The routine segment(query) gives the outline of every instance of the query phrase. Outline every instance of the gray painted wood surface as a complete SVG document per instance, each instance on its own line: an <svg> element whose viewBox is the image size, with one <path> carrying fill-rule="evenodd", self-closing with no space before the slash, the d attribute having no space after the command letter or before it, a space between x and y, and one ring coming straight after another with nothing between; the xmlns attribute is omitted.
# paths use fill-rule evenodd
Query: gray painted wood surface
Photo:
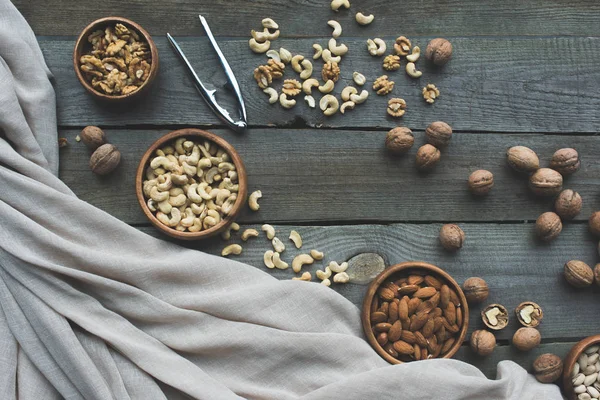
<svg viewBox="0 0 600 400"><path fill-rule="evenodd" d="M544 37L522 38L452 38L456 56L444 69L436 69L421 60L418 64L424 75L415 81L407 76L403 69L389 73L381 68L382 58L371 57L366 51L366 37L359 39L340 38L351 49L340 64L342 74L334 92L339 94L347 84L352 84L352 71L362 71L369 81L365 86L371 93L368 100L348 113L325 117L319 109L309 109L300 96L294 109L285 110L279 104L269 105L266 96L258 87L252 76L252 69L267 62L265 56L251 53L246 40L221 40L221 46L239 80L247 106L249 122L252 126L295 126L359 128L388 128L399 124L422 130L431 122L440 119L450 123L456 131L528 132L557 133L582 132L594 133L600 130L600 98L594 88L600 79L600 38L552 38ZM156 37L161 65L157 80L150 94L134 107L113 109L97 106L76 79L72 65L73 39L42 39L41 46L56 80L59 93L59 124L63 126L79 126L83 124L118 125L211 125L220 123L197 93L183 67L163 37ZM182 39L182 48L198 69L201 78L220 87L225 81L206 37ZM312 44L316 42L326 45L328 37L317 39L280 39L273 42L274 47L284 46L293 52L313 56ZM385 114L389 97L403 97L409 105L405 117L395 120ZM377 96L371 89L372 81L385 73L397 84L389 96ZM435 83L442 95L433 105L426 105L420 90L428 83ZM424 48L431 37L413 37L413 43ZM316 60L314 76L320 77L322 61ZM284 78L299 78L297 74L288 67ZM392 47L393 37L387 37L388 47Z"/></svg>

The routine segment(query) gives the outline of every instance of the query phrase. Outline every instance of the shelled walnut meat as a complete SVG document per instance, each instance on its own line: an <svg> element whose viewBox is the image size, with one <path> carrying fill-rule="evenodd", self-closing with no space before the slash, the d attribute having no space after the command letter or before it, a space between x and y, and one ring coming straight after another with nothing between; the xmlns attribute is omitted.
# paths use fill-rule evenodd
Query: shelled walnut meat
<svg viewBox="0 0 600 400"><path fill-rule="evenodd" d="M155 155L150 161L146 171L146 179L143 183L143 191L148 207L162 224L182 232L197 232L209 229L220 223L222 219L231 213L237 200L239 190L238 173L228 153L211 141L197 142L178 137L174 142L157 150Z"/></svg>
<svg viewBox="0 0 600 400"><path fill-rule="evenodd" d="M397 274L382 284L372 300L370 319L372 330L378 342L388 354L401 361L406 362L441 357L448 353L458 339L463 325L463 307L456 292L440 276L424 275L420 269Z"/></svg>
<svg viewBox="0 0 600 400"><path fill-rule="evenodd" d="M145 83L149 76L152 61L148 43L136 31L118 22L115 26L108 26L103 30L98 30L89 35L88 42L92 45L86 53L80 57L80 68L86 78L96 90L105 94L114 96L125 95L135 92Z"/></svg>

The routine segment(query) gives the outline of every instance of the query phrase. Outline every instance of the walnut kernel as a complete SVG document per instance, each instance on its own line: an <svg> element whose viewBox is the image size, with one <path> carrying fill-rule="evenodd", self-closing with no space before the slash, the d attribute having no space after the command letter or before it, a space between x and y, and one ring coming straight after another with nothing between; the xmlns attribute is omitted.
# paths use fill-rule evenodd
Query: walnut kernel
<svg viewBox="0 0 600 400"><path fill-rule="evenodd" d="M404 36L400 36L395 40L394 47L396 54L400 56L405 56L409 54L411 49L411 41L405 37Z"/></svg>
<svg viewBox="0 0 600 400"><path fill-rule="evenodd" d="M517 319L523 326L530 327L536 327L540 324L543 317L543 312L541 308L538 304L533 302L527 301L528 302L523 302L516 307L515 312Z"/></svg>
<svg viewBox="0 0 600 400"><path fill-rule="evenodd" d="M424 98L427 103L432 104L434 103L436 98L440 96L440 92L434 84L428 84L422 89L422 93Z"/></svg>
<svg viewBox="0 0 600 400"><path fill-rule="evenodd" d="M446 224L441 227L439 235L440 242L445 249L449 251L455 251L461 248L465 240L465 234L463 230L457 225L453 224Z"/></svg>
<svg viewBox="0 0 600 400"><path fill-rule="evenodd" d="M395 82L388 80L388 76L386 75L382 75L374 81L373 86L373 90L375 90L376 91L378 95L386 95L390 93L393 89L395 84Z"/></svg>
<svg viewBox="0 0 600 400"><path fill-rule="evenodd" d="M414 137L411 130L405 127L396 127L389 131L386 137L385 144L387 149L391 152L395 154L401 154L405 153L413 146L414 142Z"/></svg>
<svg viewBox="0 0 600 400"><path fill-rule="evenodd" d="M278 61L274 59L269 59L268 62L267 66L270 68L272 77L274 79L278 79L282 77L284 73L285 68L285 64L282 62Z"/></svg>
<svg viewBox="0 0 600 400"><path fill-rule="evenodd" d="M402 117L405 113L406 107L406 103L404 99L398 98L392 98L388 101L387 112L388 114L393 117Z"/></svg>
<svg viewBox="0 0 600 400"><path fill-rule="evenodd" d="M488 328L495 330L500 330L504 328L508 325L509 318L507 309L503 306L499 304L490 304L481 311L481 316L484 323Z"/></svg>
<svg viewBox="0 0 600 400"><path fill-rule="evenodd" d="M400 57L397 55L389 55L384 58L383 63L383 68L386 70L391 71L395 71L399 69L400 67Z"/></svg>
<svg viewBox="0 0 600 400"><path fill-rule="evenodd" d="M254 70L253 76L257 83L260 88L263 89L267 88L272 82L273 76L272 78L271 69L267 66L262 65L258 67Z"/></svg>
<svg viewBox="0 0 600 400"><path fill-rule="evenodd" d="M324 82L328 82L326 81L331 80L334 82L337 82L339 78L340 73L340 69L337 63L332 61L328 61L323 65L322 72L322 77Z"/></svg>
<svg viewBox="0 0 600 400"><path fill-rule="evenodd" d="M298 81L294 79L286 79L283 84L282 91L284 93L289 96L295 96L299 94L300 94L302 87L301 83Z"/></svg>

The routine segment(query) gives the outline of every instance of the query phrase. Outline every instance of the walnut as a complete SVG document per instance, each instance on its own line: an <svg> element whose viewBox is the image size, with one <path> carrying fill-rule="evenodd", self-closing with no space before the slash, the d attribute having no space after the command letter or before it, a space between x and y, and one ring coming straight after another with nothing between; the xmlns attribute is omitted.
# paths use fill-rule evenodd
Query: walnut
<svg viewBox="0 0 600 400"><path fill-rule="evenodd" d="M438 162L440 158L441 154L439 150L435 147L429 144L425 144L418 149L416 156L416 166L418 170L426 171L432 169Z"/></svg>
<svg viewBox="0 0 600 400"><path fill-rule="evenodd" d="M331 79L333 82L337 82L339 78L340 73L340 69L337 63L332 61L328 61L323 65L322 74L323 81L326 82Z"/></svg>
<svg viewBox="0 0 600 400"><path fill-rule="evenodd" d="M267 66L258 66L254 71L253 75L259 87L263 89L267 88L272 82L272 78L271 69Z"/></svg>
<svg viewBox="0 0 600 400"><path fill-rule="evenodd" d="M517 330L514 335L512 341L513 345L520 351L529 351L538 346L541 342L541 337L540 333L536 328L528 327L524 327Z"/></svg>
<svg viewBox="0 0 600 400"><path fill-rule="evenodd" d="M555 202L555 209L557 214L563 219L567 219L567 220L575 218L580 212L582 207L582 199L580 195L576 192L570 189L562 191L557 198Z"/></svg>
<svg viewBox="0 0 600 400"><path fill-rule="evenodd" d="M383 67L385 70L392 71L398 70L400 67L400 57L396 55L389 55L384 58L383 63Z"/></svg>
<svg viewBox="0 0 600 400"><path fill-rule="evenodd" d="M527 301L528 302L523 302L516 307L515 312L516 316L518 320L523 326L530 327L536 327L540 324L543 317L543 311L539 305L535 302Z"/></svg>
<svg viewBox="0 0 600 400"><path fill-rule="evenodd" d="M85 145L92 150L96 149L100 146L106 143L106 138L103 130L98 127L94 126L86 126L81 132L79 136Z"/></svg>
<svg viewBox="0 0 600 400"><path fill-rule="evenodd" d="M547 168L540 168L535 173L530 176L529 183L529 187L536 195L545 196L553 196L559 193L562 189L563 179L561 174L554 170Z"/></svg>
<svg viewBox="0 0 600 400"><path fill-rule="evenodd" d="M111 56L113 56L119 52L127 43L125 40L119 39L118 40L109 44L106 50L106 53Z"/></svg>
<svg viewBox="0 0 600 400"><path fill-rule="evenodd" d="M575 173L580 167L580 161L578 153L575 149L569 148L564 148L556 151L553 156L550 164L550 168L554 169L563 175L569 175Z"/></svg>
<svg viewBox="0 0 600 400"><path fill-rule="evenodd" d="M405 113L406 107L406 103L404 99L398 98L392 98L388 101L387 112L387 113L393 117L402 117Z"/></svg>
<svg viewBox="0 0 600 400"><path fill-rule="evenodd" d="M589 231L595 236L600 236L600 211L596 211L590 216L588 226L589 224Z"/></svg>
<svg viewBox="0 0 600 400"><path fill-rule="evenodd" d="M573 286L577 288L581 288L589 286L593 283L594 277L594 272L589 265L581 261L577 260L571 260L564 265L564 276L568 283Z"/></svg>
<svg viewBox="0 0 600 400"><path fill-rule="evenodd" d="M423 88L422 93L424 98L426 102L430 104L434 103L435 99L439 97L440 93L436 86L433 84L428 84Z"/></svg>
<svg viewBox="0 0 600 400"><path fill-rule="evenodd" d="M440 242L445 249L449 251L455 251L461 248L465 240L465 234L463 230L457 225L453 224L446 224L441 227L439 235Z"/></svg>
<svg viewBox="0 0 600 400"><path fill-rule="evenodd" d="M401 56L405 56L409 54L411 49L411 41L405 37L401 36L396 39L396 40L394 44L394 48L397 55Z"/></svg>
<svg viewBox="0 0 600 400"><path fill-rule="evenodd" d="M105 144L97 148L92 155L90 159L89 165L91 170L96 174L100 175L104 175L109 173L113 171L120 163L121 155L116 146L109 144Z"/></svg>
<svg viewBox="0 0 600 400"><path fill-rule="evenodd" d="M469 188L472 193L479 196L487 195L494 185L494 180L493 175L490 171L484 170L476 170L469 176L468 181Z"/></svg>
<svg viewBox="0 0 600 400"><path fill-rule="evenodd" d="M300 82L294 79L286 79L283 85L282 92L289 96L294 96L298 95L301 91L302 86Z"/></svg>
<svg viewBox="0 0 600 400"><path fill-rule="evenodd" d="M135 85L126 85L122 90L122 94L124 95L135 92L139 87Z"/></svg>
<svg viewBox="0 0 600 400"><path fill-rule="evenodd" d="M442 38L431 39L426 49L425 54L426 59L432 62L436 65L440 66L445 64L451 59L452 51L452 47L451 43L447 40Z"/></svg>
<svg viewBox="0 0 600 400"><path fill-rule="evenodd" d="M484 330L477 330L472 333L470 342L470 346L473 351L477 354L481 356L488 356L493 352L496 345L496 341L495 337L491 332Z"/></svg>
<svg viewBox="0 0 600 400"><path fill-rule="evenodd" d="M507 160L509 165L515 170L519 172L526 173L534 172L539 169L539 159L536 153L532 150L524 146L515 146L507 149Z"/></svg>
<svg viewBox="0 0 600 400"><path fill-rule="evenodd" d="M536 221L536 233L540 240L547 242L553 240L558 237L562 229L562 223L560 217L556 213L552 212L546 212L541 214Z"/></svg>
<svg viewBox="0 0 600 400"><path fill-rule="evenodd" d="M285 64L281 62L274 59L269 59L268 64L269 69L270 67L272 78L275 79L279 79L283 76L285 67Z"/></svg>
<svg viewBox="0 0 600 400"><path fill-rule="evenodd" d="M373 84L373 90L376 90L378 95L386 95L390 93L393 89L395 84L395 82L391 81L388 80L388 76L387 75L383 75L376 79Z"/></svg>
<svg viewBox="0 0 600 400"><path fill-rule="evenodd" d="M554 354L547 353L541 355L534 361L533 366L533 372L537 380L542 383L551 383L557 380L561 376L563 369L563 363L561 358Z"/></svg>
<svg viewBox="0 0 600 400"><path fill-rule="evenodd" d="M452 135L452 129L450 125L442 121L437 121L432 123L426 128L425 132L427 141L431 144L439 148L446 147L449 143L451 139Z"/></svg>
<svg viewBox="0 0 600 400"><path fill-rule="evenodd" d="M493 330L500 330L504 328L508 325L509 319L508 312L505 307L499 304L490 304L481 311L482 320L487 327Z"/></svg>
<svg viewBox="0 0 600 400"><path fill-rule="evenodd" d="M466 280L463 284L463 291L466 298L469 304L475 304L480 303L486 300L489 294L489 288L485 280L481 278L477 277L471 277Z"/></svg>
<svg viewBox="0 0 600 400"><path fill-rule="evenodd" d="M389 131L386 137L385 144L387 149L391 152L395 154L400 154L405 153L413 146L414 142L414 137L411 130L405 127L396 127Z"/></svg>
<svg viewBox="0 0 600 400"><path fill-rule="evenodd" d="M102 59L102 64L106 71L111 71L116 68L117 68L122 71L124 71L128 68L124 60L120 58L112 57L107 57Z"/></svg>

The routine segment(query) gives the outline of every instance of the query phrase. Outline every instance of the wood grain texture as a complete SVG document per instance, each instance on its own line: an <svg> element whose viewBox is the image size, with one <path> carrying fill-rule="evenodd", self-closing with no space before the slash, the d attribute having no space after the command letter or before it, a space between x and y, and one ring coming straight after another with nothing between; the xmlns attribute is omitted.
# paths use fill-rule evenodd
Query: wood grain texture
<svg viewBox="0 0 600 400"><path fill-rule="evenodd" d="M308 223L317 221L340 222L457 221L512 221L533 220L553 206L553 200L533 196L527 186L527 178L513 172L506 164L505 150L513 145L526 145L537 151L545 166L556 149L571 146L579 150L582 160L582 169L567 179L564 186L579 192L583 199L583 211L577 219L584 222L594 210L600 209L600 183L597 178L600 173L600 161L596 155L598 137L592 136L529 135L505 134L455 134L436 169L428 174L418 173L413 162L418 146L425 141L423 133L416 133L416 144L407 156L395 158L387 154L384 147L384 132L297 130L252 129L242 136L226 130L213 130L237 149L247 169L250 192L259 189L263 192L260 212L254 213L246 208L239 217L240 222ZM72 145L61 149L60 176L79 197L128 223L136 224L148 222L136 201L134 184L135 170L144 152L157 139L170 131L166 128L162 130L134 130L110 129L106 131L108 139L122 151L122 162L118 169L108 177L96 177L88 168L89 153L84 144L73 141L79 130L64 130L59 134L68 138ZM491 170L495 176L495 186L487 198L474 198L467 189L467 179L471 172L481 168Z"/></svg>
<svg viewBox="0 0 600 400"><path fill-rule="evenodd" d="M133 19L154 34L164 34L168 31L180 35L194 35L201 31L196 14L201 13L207 18L215 34L222 36L246 36L251 29L259 28L261 19L265 17L275 18L282 27L282 36L321 36L331 34L325 21L334 18L344 23L344 34L348 36L369 34L390 35L440 35L444 36L475 35L597 35L600 22L600 6L595 0L576 0L568 2L556 0L533 0L525 2L518 0L497 1L493 0L452 0L448 1L426 0L409 3L393 3L383 0L351 0L351 10L334 13L330 8L330 1L280 0L241 2L232 7L229 0L204 1L180 0L176 2L135 0L131 1L106 0L101 2L89 0L72 1L64 0L49 2L25 0L14 0L15 4L32 26L35 32L42 35L75 35L87 23L104 16L117 15ZM354 20L354 14L359 11L375 14L376 18L371 27L360 27ZM307 30L306 17L314 18L314 23Z"/></svg>
<svg viewBox="0 0 600 400"><path fill-rule="evenodd" d="M422 129L431 122L440 119L450 123L456 131L531 132L596 132L600 130L600 97L594 89L600 78L600 38L453 38L455 57L444 69L435 70L422 60L418 65L425 75L416 81L409 78L402 69L388 74L397 84L390 96L376 96L370 88L374 79L385 72L381 67L381 58L373 58L366 52L366 36L361 39L343 39L351 49L341 62L342 75L334 93L339 93L348 84L352 84L352 71L362 71L368 78L367 88L372 93L366 102L343 115L339 113L326 118L319 109L309 109L300 96L294 109L285 110L279 104L269 105L266 96L258 87L252 76L255 67L266 62L266 56L253 54L249 49L246 40L221 40L221 47L236 74L244 95L250 126L290 126L361 128L390 127L400 124L413 128ZM128 125L222 125L196 91L181 64L163 37L155 37L162 65L157 80L148 97L131 107L110 108L96 103L77 81L69 59L74 44L73 40L41 38L41 46L57 83L59 125L76 126L91 124L119 126ZM226 82L206 38L190 38L182 41L182 47L199 72L201 79L219 87ZM316 40L300 39L281 39L274 42L276 49L281 46L308 56L313 55L312 44L316 41L326 45L328 37ZM391 96L404 98L409 106L405 116L396 120L386 115L387 102ZM442 96L432 105L427 105L422 98L421 88L431 82L438 86ZM412 43L425 46L429 38L415 36ZM320 75L322 61L316 61L314 77ZM298 78L297 74L288 67L285 77ZM393 38L387 37L387 44L391 47Z"/></svg>
<svg viewBox="0 0 600 400"><path fill-rule="evenodd" d="M562 277L563 264L570 259L579 259L593 265L598 257L596 249L597 241L590 236L583 225L570 225L553 244L541 244L532 237L532 225L520 224L461 224L467 238L464 247L456 254L445 252L438 243L439 224L395 224L390 225L303 226L275 225L277 235L287 246L281 258L290 264L296 255L315 249L325 252L325 259L304 269L313 273L313 280L317 282L314 272L325 267L331 261L343 262L358 254L369 252L380 254L388 266L411 260L425 261L440 267L447 272L460 284L470 276L479 276L486 280L490 288L490 296L485 304L500 303L511 313L508 327L496 333L498 340L509 340L518 327L514 308L523 301L534 301L543 308L544 318L539 328L544 339L576 340L600 332L600 322L597 317L600 310L600 286L578 291L570 287ZM250 264L280 279L291 279L295 274L290 270L268 270L263 263L263 253L273 247L262 232L259 237L243 243L237 233L228 243L217 237L205 241L179 244L214 254L220 254L222 248L231 243L240 243L243 248L242 255L231 258ZM367 285L345 284L333 284L333 288L360 308ZM470 311L469 339L471 331L485 327L480 317L481 306L472 305ZM288 238L291 229L297 230L302 236L304 244L302 249L296 249ZM155 236L161 235L155 229L142 226L141 230ZM244 225L241 229L252 228L260 230L260 225Z"/></svg>

